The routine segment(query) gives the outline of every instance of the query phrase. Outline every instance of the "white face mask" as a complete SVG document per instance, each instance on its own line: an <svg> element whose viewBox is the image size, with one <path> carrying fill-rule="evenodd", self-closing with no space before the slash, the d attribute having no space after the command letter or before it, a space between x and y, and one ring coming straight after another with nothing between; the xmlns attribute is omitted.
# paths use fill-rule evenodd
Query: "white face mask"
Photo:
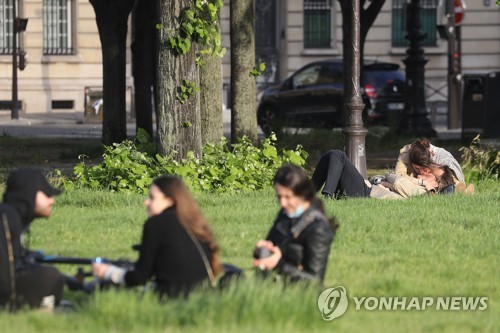
<svg viewBox="0 0 500 333"><path fill-rule="evenodd" d="M286 215L290 218L296 218L300 216L304 213L305 209L304 204L300 204L295 211L291 213L286 213Z"/></svg>

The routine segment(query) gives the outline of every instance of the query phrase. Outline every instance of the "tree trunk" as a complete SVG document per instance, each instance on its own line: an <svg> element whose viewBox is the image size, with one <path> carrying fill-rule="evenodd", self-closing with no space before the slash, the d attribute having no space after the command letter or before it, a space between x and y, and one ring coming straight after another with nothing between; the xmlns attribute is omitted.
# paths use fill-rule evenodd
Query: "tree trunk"
<svg viewBox="0 0 500 333"><path fill-rule="evenodd" d="M158 85L158 100L157 104L158 116L158 149L161 155L166 155L176 152L175 158L179 160L185 157L188 151L193 151L198 157L201 153L200 94L195 92L183 105L177 98L179 89L185 79L192 82L199 87L199 70L195 60L198 49L197 43L192 43L190 51L186 54L176 55L167 45L170 37L178 36L178 25L180 12L192 4L191 0L173 0L171 1L160 1L159 13L162 25L159 39L160 45L159 49L157 81Z"/></svg>
<svg viewBox="0 0 500 333"><path fill-rule="evenodd" d="M351 12L350 7L352 2L348 0L339 0L341 8L342 16L342 29L343 61L343 76L344 96L351 96L350 82L351 78L351 73L349 63L345 60L351 58L351 36L350 32ZM360 55L360 59L363 59L361 53Z"/></svg>
<svg viewBox="0 0 500 333"><path fill-rule="evenodd" d="M232 0L230 3L230 29L231 51L231 138L233 142L246 135L252 142L257 142L256 95L256 86L255 79L249 74L255 65L254 24L254 4L253 0Z"/></svg>
<svg viewBox="0 0 500 333"><path fill-rule="evenodd" d="M352 59L351 50L351 36L350 27L352 2L349 0L339 0L342 14L342 29L343 37L342 41L343 47L343 66L344 78L343 82L344 86L344 96L351 96L351 86L350 81L352 76L350 67L346 59ZM364 84L363 75L364 51L364 46L368 31L369 31L386 0L372 0L369 6L365 8L366 0L360 0L360 38L359 47L360 71L360 81L362 86ZM347 112L343 109L343 116L347 121Z"/></svg>
<svg viewBox="0 0 500 333"><path fill-rule="evenodd" d="M126 49L127 21L135 0L89 0L94 9L102 48L103 68L103 127L102 140L103 144L109 145L115 142L120 142L127 138L126 119L125 91L126 87L125 69L126 63Z"/></svg>
<svg viewBox="0 0 500 333"><path fill-rule="evenodd" d="M200 96L201 118L201 128L202 144L218 142L223 135L223 118L222 109L223 105L222 96L222 63L221 58L217 55L202 55L202 62L204 65L200 67ZM218 20L216 29L220 32L220 23Z"/></svg>
<svg viewBox="0 0 500 333"><path fill-rule="evenodd" d="M223 135L223 129L222 82L222 65L221 58L216 55L203 55L202 57L204 64L200 69L200 95L201 117L201 128L202 144L218 142Z"/></svg>
<svg viewBox="0 0 500 333"><path fill-rule="evenodd" d="M369 6L365 7L366 0L361 0L360 3L361 10L360 17L360 46L359 50L361 62L362 65L364 62L364 48L366 39L368 32L382 8L386 0L372 0ZM361 67L361 80L363 80L363 67Z"/></svg>
<svg viewBox="0 0 500 333"><path fill-rule="evenodd" d="M136 122L136 131L140 128L144 129L153 138L153 117L152 88L155 89L156 84L155 80L157 51L156 50L156 38L157 30L155 26L157 18L157 2L154 0L143 0L137 1L133 11L132 20L132 43L131 47L132 55L132 71L134 79L134 83Z"/></svg>
<svg viewBox="0 0 500 333"><path fill-rule="evenodd" d="M364 46L368 32L382 8L386 0L372 0L368 6L368 7L365 6L366 0L360 0L360 38L359 53L361 65L364 63ZM351 11L352 2L348 0L339 0L341 8L342 16L343 42L343 59L348 59L352 56L350 54L351 48L350 49L351 38L350 33ZM344 71L347 75L344 76L344 86L349 82L350 78L349 71L344 62ZM361 69L361 75L362 73L362 67Z"/></svg>

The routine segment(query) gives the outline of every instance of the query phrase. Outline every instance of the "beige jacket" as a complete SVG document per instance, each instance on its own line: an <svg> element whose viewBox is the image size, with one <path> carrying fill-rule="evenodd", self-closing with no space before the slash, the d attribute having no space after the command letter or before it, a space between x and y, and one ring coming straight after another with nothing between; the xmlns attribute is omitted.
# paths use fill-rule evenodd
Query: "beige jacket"
<svg viewBox="0 0 500 333"><path fill-rule="evenodd" d="M421 195L428 193L425 186L416 185L411 181L411 177L406 175L387 174L386 177L387 181L392 184L392 188L389 188L382 185L371 185L370 197L381 199L399 199L408 198L412 196L416 196Z"/></svg>

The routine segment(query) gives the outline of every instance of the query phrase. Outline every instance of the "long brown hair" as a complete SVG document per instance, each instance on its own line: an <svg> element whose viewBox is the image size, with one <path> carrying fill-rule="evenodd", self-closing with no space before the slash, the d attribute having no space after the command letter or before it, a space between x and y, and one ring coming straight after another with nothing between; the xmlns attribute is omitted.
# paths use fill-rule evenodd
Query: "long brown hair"
<svg viewBox="0 0 500 333"><path fill-rule="evenodd" d="M173 206L180 223L186 230L194 235L199 241L207 244L211 252L211 266L215 276L222 271L222 266L219 260L219 254L220 250L212 231L208 224L199 207L186 186L179 176L162 176L154 180L153 184L157 186L163 194L173 200L174 206Z"/></svg>
<svg viewBox="0 0 500 333"><path fill-rule="evenodd" d="M435 164L432 160L431 156L430 147L430 142L426 139L419 139L412 144L408 152L408 156L410 164L412 165L412 170L414 164L422 167L431 168L432 165Z"/></svg>

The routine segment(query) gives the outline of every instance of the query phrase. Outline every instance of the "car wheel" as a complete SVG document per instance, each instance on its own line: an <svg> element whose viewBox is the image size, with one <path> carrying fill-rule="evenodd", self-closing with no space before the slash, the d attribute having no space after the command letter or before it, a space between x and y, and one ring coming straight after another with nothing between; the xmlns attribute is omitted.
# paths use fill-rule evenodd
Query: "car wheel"
<svg viewBox="0 0 500 333"><path fill-rule="evenodd" d="M278 132L281 128L281 120L279 115L275 108L268 106L264 106L259 110L257 119L259 125L264 133L268 135L272 132Z"/></svg>

